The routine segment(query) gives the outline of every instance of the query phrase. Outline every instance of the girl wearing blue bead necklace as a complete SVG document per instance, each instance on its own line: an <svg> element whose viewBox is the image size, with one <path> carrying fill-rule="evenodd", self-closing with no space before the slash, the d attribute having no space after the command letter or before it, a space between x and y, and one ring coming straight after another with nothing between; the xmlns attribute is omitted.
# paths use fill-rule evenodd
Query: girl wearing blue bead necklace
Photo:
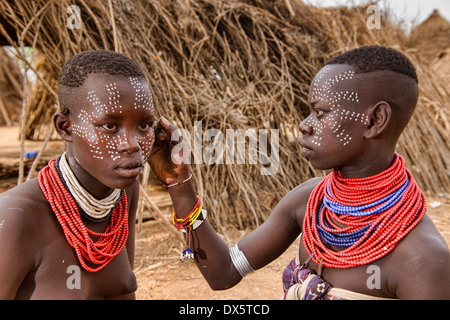
<svg viewBox="0 0 450 320"><path fill-rule="evenodd" d="M322 170L334 170L325 178L315 178L300 184L283 198L263 225L244 237L231 249L220 238L204 216L188 227L189 240L195 262L212 289L223 290L234 286L247 274L265 266L278 257L301 235L300 245L297 257L289 265L283 275L284 299L450 299L450 256L448 247L431 220L426 214L426 200L395 149L399 137L412 115L418 101L418 81L414 67L404 55L392 49L379 46L368 46L349 51L330 60L315 77L311 85L308 100L311 113L299 126L301 155L316 168ZM168 156L175 145L182 150L184 141L171 142L171 135L177 129L165 119L159 123L153 152L149 159L155 173L168 188L174 204L176 219L187 221L199 200L189 178L189 167L185 164L173 164ZM368 285L368 278L374 268L380 272L376 286Z"/></svg>

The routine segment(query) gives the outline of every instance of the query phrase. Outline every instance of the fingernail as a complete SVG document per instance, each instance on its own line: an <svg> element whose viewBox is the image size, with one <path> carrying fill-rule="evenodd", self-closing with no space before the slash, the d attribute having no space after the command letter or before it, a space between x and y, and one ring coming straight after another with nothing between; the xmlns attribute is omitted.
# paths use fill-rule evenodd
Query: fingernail
<svg viewBox="0 0 450 320"><path fill-rule="evenodd" d="M167 119L163 116L162 115L160 119L161 121L164 125L165 126L169 126L170 124Z"/></svg>

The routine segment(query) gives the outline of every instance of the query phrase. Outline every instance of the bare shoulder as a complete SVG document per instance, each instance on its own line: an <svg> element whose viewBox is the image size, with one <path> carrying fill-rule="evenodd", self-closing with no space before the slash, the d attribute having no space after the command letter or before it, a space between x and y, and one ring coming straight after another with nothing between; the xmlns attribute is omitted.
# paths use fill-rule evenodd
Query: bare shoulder
<svg viewBox="0 0 450 320"><path fill-rule="evenodd" d="M0 288L0 299L13 299L18 291L21 283L28 273L35 269L39 262L39 257L38 253L43 243L42 239L47 234L45 224L49 222L49 206L40 190L36 178L20 185L0 195L0 281L2 285Z"/></svg>
<svg viewBox="0 0 450 320"><path fill-rule="evenodd" d="M42 211L48 209L48 203L40 190L37 179L33 179L24 183L5 192L0 195L0 223L2 226L2 233L6 233L11 234L15 232L26 233L28 239L32 238L34 233L39 230L39 226L42 221Z"/></svg>
<svg viewBox="0 0 450 320"><path fill-rule="evenodd" d="M279 206L282 206L288 210L283 210L285 211L292 212L293 216L300 226L303 220L306 209L307 203L311 194L313 190L323 179L323 177L318 177L307 180L293 189L280 201Z"/></svg>
<svg viewBox="0 0 450 320"><path fill-rule="evenodd" d="M395 259L391 262L396 265L392 267L394 278L394 285L397 296L402 299L450 299L450 292L448 289L450 285L450 251L445 241L429 217L425 215L421 222L398 244L395 250Z"/></svg>
<svg viewBox="0 0 450 320"><path fill-rule="evenodd" d="M310 195L312 191L323 179L323 177L317 177L308 180L304 182L297 186L285 195L285 196L282 200L282 201L292 203L299 204L297 203L302 203L308 200Z"/></svg>

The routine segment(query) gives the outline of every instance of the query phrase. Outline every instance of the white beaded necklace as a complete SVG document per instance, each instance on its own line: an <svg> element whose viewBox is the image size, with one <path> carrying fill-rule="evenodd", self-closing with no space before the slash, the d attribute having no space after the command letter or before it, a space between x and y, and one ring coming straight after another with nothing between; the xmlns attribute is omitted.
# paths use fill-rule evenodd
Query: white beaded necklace
<svg viewBox="0 0 450 320"><path fill-rule="evenodd" d="M77 203L81 210L83 210L86 215L96 220L102 219L106 217L116 205L121 195L121 189L116 189L107 197L99 200L92 196L78 181L68 164L65 154L64 152L61 156L59 163L59 167L62 177L74 199Z"/></svg>

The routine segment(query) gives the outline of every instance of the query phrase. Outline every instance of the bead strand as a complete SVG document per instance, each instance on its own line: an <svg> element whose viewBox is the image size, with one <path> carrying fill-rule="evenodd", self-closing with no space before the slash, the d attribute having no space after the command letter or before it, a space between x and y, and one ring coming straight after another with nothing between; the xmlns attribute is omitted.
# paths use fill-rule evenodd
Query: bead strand
<svg viewBox="0 0 450 320"><path fill-rule="evenodd" d="M393 250L398 242L402 239L420 222L426 211L426 201L408 169L405 168L404 159L396 153L391 168L371 177L352 179L343 178L340 171L335 170L322 180L311 193L307 206L303 227L303 242L308 253L317 264L320 259L325 267L336 268L349 268L370 263L383 257ZM340 251L329 249L329 245L346 248Z"/></svg>
<svg viewBox="0 0 450 320"><path fill-rule="evenodd" d="M124 191L122 198L113 209L108 226L102 233L92 231L85 226L81 218L78 206L72 195L66 188L55 166L55 158L49 164L40 171L38 180L41 190L48 201L58 221L62 228L69 245L73 247L80 263L83 268L90 272L97 272L104 268L109 262L121 252L125 245L128 237L128 221L127 198ZM92 268L87 265L87 261L98 266ZM94 243L91 236L99 237Z"/></svg>

